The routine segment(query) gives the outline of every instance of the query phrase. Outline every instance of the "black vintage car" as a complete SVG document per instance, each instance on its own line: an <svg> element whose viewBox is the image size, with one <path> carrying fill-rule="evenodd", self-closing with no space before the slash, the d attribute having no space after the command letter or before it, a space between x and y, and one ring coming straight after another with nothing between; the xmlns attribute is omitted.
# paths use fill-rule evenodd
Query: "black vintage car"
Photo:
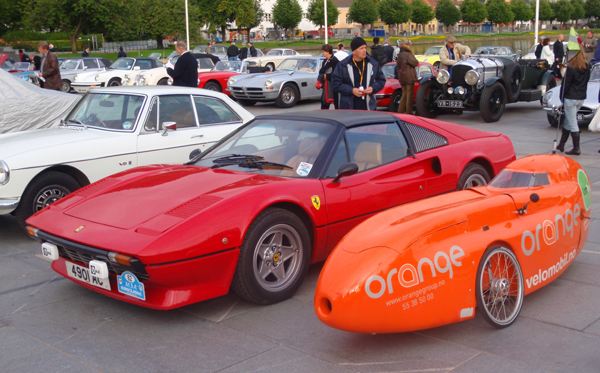
<svg viewBox="0 0 600 373"><path fill-rule="evenodd" d="M451 69L451 73L443 69L439 71L437 76L422 80L416 96L416 109L418 115L434 119L438 114L466 111L480 111L483 119L487 122L496 122L501 118L506 104L521 101L533 101L540 100L546 91L556 86L556 80L549 67L546 60L516 60L514 56L492 55L485 57L479 55L457 62Z"/></svg>

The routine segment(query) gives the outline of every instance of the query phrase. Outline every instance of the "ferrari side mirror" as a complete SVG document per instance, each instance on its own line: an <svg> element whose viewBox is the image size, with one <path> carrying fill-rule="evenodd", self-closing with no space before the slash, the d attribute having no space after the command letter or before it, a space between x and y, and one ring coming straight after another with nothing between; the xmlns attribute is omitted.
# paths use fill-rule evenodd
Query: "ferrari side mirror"
<svg viewBox="0 0 600 373"><path fill-rule="evenodd" d="M332 182L333 183L339 183L341 177L349 176L357 173L358 171L358 165L355 163L347 163L343 165L338 169L338 173L337 175Z"/></svg>

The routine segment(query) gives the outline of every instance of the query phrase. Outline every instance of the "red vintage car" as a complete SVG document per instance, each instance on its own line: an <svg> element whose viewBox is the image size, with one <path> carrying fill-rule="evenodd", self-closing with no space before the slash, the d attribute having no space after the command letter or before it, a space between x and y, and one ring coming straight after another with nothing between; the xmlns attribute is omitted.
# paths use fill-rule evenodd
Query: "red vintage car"
<svg viewBox="0 0 600 373"><path fill-rule="evenodd" d="M382 70L386 78L386 83L383 89L376 94L377 103L377 107L389 108L388 111L397 112L402 93L401 86L398 79L394 78L395 74L396 62L392 62L384 65ZM419 63L416 69L419 80L425 77L436 76L437 72L432 65L426 62L419 62ZM416 93L419 86L418 80L415 84L413 95L413 103L416 103Z"/></svg>
<svg viewBox="0 0 600 373"><path fill-rule="evenodd" d="M211 71L207 72L198 73L198 88L202 88L224 93L231 97L231 93L226 89L228 81L232 76L247 74L251 73L266 72L271 71L267 68L257 67L249 67L248 64L241 61L221 61L216 63L215 67Z"/></svg>
<svg viewBox="0 0 600 373"><path fill-rule="evenodd" d="M447 192L485 184L516 157L509 137L444 122L407 115L353 111L317 111L305 114L292 113L258 117L184 165L156 165L135 168L100 180L56 202L27 220L28 232L42 242L42 254L51 261L56 272L78 284L111 297L149 308L170 309L223 295L233 288L241 297L259 304L275 303L291 297L301 284L310 264L325 260L333 248L353 227L378 212L404 203Z"/></svg>

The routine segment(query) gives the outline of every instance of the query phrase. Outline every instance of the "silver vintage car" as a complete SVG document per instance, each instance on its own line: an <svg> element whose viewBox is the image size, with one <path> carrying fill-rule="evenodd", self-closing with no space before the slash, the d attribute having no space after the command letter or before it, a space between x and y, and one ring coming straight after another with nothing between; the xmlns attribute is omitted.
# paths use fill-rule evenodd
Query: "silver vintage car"
<svg viewBox="0 0 600 373"><path fill-rule="evenodd" d="M304 57L292 57L284 60L274 72L262 74L254 74L233 76L229 80L227 89L240 104L250 106L259 101L275 101L275 105L282 108L292 107L300 100L321 98L321 91L315 87L319 70L324 60L323 58L302 56Z"/></svg>
<svg viewBox="0 0 600 373"><path fill-rule="evenodd" d="M600 83L600 64L596 64L592 67L590 79L587 86L587 97L584 101L583 105L577 113L577 119L579 126L587 126L591 121L600 105L599 101ZM542 99L542 105L547 114L547 120L552 127L557 127L559 118L558 114L562 112L562 103L560 99L560 85L547 91Z"/></svg>

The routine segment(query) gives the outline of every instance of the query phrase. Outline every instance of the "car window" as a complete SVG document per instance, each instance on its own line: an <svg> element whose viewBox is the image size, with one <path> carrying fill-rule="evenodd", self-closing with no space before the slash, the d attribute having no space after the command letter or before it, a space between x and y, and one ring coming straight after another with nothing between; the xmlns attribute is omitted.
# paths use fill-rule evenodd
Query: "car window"
<svg viewBox="0 0 600 373"><path fill-rule="evenodd" d="M82 60L85 67L90 68L98 68L98 66L96 60L91 59Z"/></svg>
<svg viewBox="0 0 600 373"><path fill-rule="evenodd" d="M159 99L159 129L162 129L162 125L166 122L175 122L177 125L177 129L182 128L197 127L195 113L193 109L191 98L189 95L175 95L171 96L161 96Z"/></svg>
<svg viewBox="0 0 600 373"><path fill-rule="evenodd" d="M195 96L194 101L196 108L198 120L200 125L236 122L241 122L241 118L222 101L215 98L199 96Z"/></svg>
<svg viewBox="0 0 600 373"><path fill-rule="evenodd" d="M547 173L537 173L519 172L505 169L498 174L490 183L490 187L501 188L508 188L531 187L550 185L549 177Z"/></svg>
<svg viewBox="0 0 600 373"><path fill-rule="evenodd" d="M427 78L432 76L433 74L431 67L426 65L424 65L419 68L419 72L418 76L419 76L422 78Z"/></svg>
<svg viewBox="0 0 600 373"><path fill-rule="evenodd" d="M158 101L156 97L152 102L150 111L144 127L145 130L153 132L157 131L158 125L157 127L158 107Z"/></svg>
<svg viewBox="0 0 600 373"><path fill-rule="evenodd" d="M345 134L343 140L337 150L327 172L327 177L334 177L337 173L337 169L343 164L347 162L352 162L357 164L359 168L359 172L366 170L404 158L407 156L408 147L407 142L396 123L391 123L387 124L379 124L356 127L348 129ZM339 147L346 147L340 151ZM346 153L346 157L344 160L344 153Z"/></svg>
<svg viewBox="0 0 600 373"><path fill-rule="evenodd" d="M141 70L151 69L152 68L152 64L151 61L147 60L136 60L136 62L134 66L139 66Z"/></svg>
<svg viewBox="0 0 600 373"><path fill-rule="evenodd" d="M289 50L285 50L284 53L284 55L292 55L294 54L293 51Z"/></svg>
<svg viewBox="0 0 600 373"><path fill-rule="evenodd" d="M92 127L121 130L132 130L139 115L140 109L144 100L144 96L138 96L122 94L98 94L88 93L80 102L76 108L71 113L67 119L67 124L76 123L81 123L88 127Z"/></svg>
<svg viewBox="0 0 600 373"><path fill-rule="evenodd" d="M212 69L214 66L214 64L212 60L208 58L201 58L197 59L199 69Z"/></svg>
<svg viewBox="0 0 600 373"><path fill-rule="evenodd" d="M100 67L101 68L105 67L105 65L102 60L97 60L98 63Z"/></svg>

